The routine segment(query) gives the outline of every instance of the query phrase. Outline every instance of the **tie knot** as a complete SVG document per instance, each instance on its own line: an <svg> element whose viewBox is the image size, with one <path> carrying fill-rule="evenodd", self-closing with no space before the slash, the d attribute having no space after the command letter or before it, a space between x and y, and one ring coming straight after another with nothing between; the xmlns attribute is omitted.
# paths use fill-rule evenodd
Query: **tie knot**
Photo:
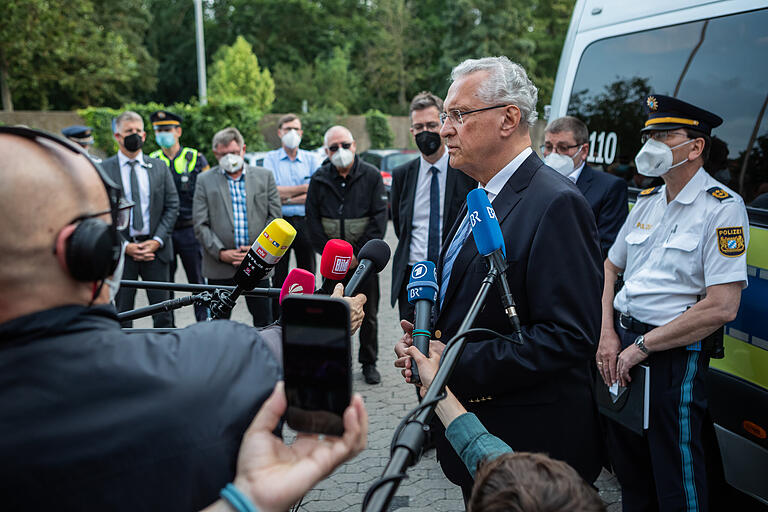
<svg viewBox="0 0 768 512"><path fill-rule="evenodd" d="M430 166L429 172L434 175L438 173L439 173L439 169L437 167L433 166L431 168Z"/></svg>
<svg viewBox="0 0 768 512"><path fill-rule="evenodd" d="M129 160L128 163L131 168L134 168L138 163L138 161L136 160Z"/></svg>

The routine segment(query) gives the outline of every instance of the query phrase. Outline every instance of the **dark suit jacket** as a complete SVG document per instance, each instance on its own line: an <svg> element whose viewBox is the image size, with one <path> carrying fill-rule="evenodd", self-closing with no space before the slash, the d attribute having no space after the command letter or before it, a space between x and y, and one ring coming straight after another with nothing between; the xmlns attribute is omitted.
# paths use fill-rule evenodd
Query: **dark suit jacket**
<svg viewBox="0 0 768 512"><path fill-rule="evenodd" d="M413 219L415 192L421 159L417 158L395 168L392 172L391 203L393 224L398 241L393 260L391 294L391 306L395 305L404 280L410 279L406 272L410 256L411 230ZM455 220L458 213L466 199L468 192L477 187L477 182L449 165L447 171L444 197L442 242L445 242L448 233Z"/></svg>
<svg viewBox="0 0 768 512"><path fill-rule="evenodd" d="M590 204L596 220L602 256L604 260L628 214L628 198L627 185L625 181L606 172L598 171L585 164L577 181L576 185Z"/></svg>
<svg viewBox="0 0 768 512"><path fill-rule="evenodd" d="M171 234L178 215L179 207L179 197L171 174L166 164L158 159L150 158L145 153L143 157L146 165L149 179L150 197L150 224L149 237L160 237L163 241L163 247L156 252L156 258L167 264L173 256L173 250ZM122 190L123 186L119 165L118 156L114 155L101 163L104 170ZM120 233L128 240L130 231L130 226Z"/></svg>
<svg viewBox="0 0 768 512"><path fill-rule="evenodd" d="M497 338L467 344L448 385L469 411L475 413L491 433L501 438L515 450L544 452L569 463L590 483L600 472L599 441L588 366L595 354L601 322L602 263L594 218L585 199L570 181L545 165L536 154L531 154L514 173L492 203L503 233L509 267L506 276L517 305L523 336L522 346ZM435 336L447 343L456 333L488 270L486 262L477 250L471 234L455 259L443 306L436 319ZM512 332L495 286L488 295L485 306L472 326L488 328L505 335ZM470 476L443 436L438 436L438 457L445 473L455 483L472 485ZM442 275L443 257L466 211L463 207L441 251L438 276Z"/></svg>

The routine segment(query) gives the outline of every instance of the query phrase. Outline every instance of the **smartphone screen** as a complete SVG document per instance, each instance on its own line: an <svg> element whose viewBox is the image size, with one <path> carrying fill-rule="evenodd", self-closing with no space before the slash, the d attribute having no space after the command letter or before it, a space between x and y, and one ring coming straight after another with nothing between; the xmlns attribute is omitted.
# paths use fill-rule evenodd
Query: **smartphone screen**
<svg viewBox="0 0 768 512"><path fill-rule="evenodd" d="M297 431L335 435L343 435L343 412L349 405L352 391L351 366L351 342L349 330L349 310L346 302L340 299L318 296L305 297L286 297L282 304L284 382L288 405L286 417L289 426Z"/></svg>

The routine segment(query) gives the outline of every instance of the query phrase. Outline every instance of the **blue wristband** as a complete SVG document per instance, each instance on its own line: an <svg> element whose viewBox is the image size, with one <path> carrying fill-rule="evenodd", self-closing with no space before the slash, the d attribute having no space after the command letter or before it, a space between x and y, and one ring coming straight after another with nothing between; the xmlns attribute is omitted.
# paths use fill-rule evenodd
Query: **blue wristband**
<svg viewBox="0 0 768 512"><path fill-rule="evenodd" d="M220 496L225 500L238 512L258 512L258 510L248 497L247 497L231 483L228 483L220 492Z"/></svg>

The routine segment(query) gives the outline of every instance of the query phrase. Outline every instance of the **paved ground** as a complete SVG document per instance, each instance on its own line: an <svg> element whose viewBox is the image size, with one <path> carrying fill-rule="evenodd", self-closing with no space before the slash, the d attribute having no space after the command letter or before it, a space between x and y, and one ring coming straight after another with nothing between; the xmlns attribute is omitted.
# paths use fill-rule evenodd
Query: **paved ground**
<svg viewBox="0 0 768 512"><path fill-rule="evenodd" d="M363 395L370 419L368 448L356 458L341 467L306 496L300 510L310 512L357 511L368 488L381 474L388 460L389 446L394 429L405 414L416 402L412 387L403 383L400 375L392 365L394 357L392 347L400 334L397 309L389 307L391 274L391 264L380 275L381 295L379 318L379 369L382 375L382 383L374 386L365 384L360 373L360 367L355 362L353 385L355 390ZM464 511L461 492L443 476L432 449L416 466L408 471L409 478L401 485L390 510L427 511ZM620 494L618 484L612 476L604 471L597 483L602 497L608 505L608 512L620 511ZM185 326L194 321L192 307L176 311L176 325ZM233 319L250 323L250 315L241 299L233 312ZM390 222L386 240L394 251L397 242ZM146 295L141 290L137 295L137 307L146 305ZM136 327L152 327L150 318L136 321ZM178 270L177 281L187 282L182 270ZM352 354L357 354L357 338ZM293 435L286 427L287 439Z"/></svg>

